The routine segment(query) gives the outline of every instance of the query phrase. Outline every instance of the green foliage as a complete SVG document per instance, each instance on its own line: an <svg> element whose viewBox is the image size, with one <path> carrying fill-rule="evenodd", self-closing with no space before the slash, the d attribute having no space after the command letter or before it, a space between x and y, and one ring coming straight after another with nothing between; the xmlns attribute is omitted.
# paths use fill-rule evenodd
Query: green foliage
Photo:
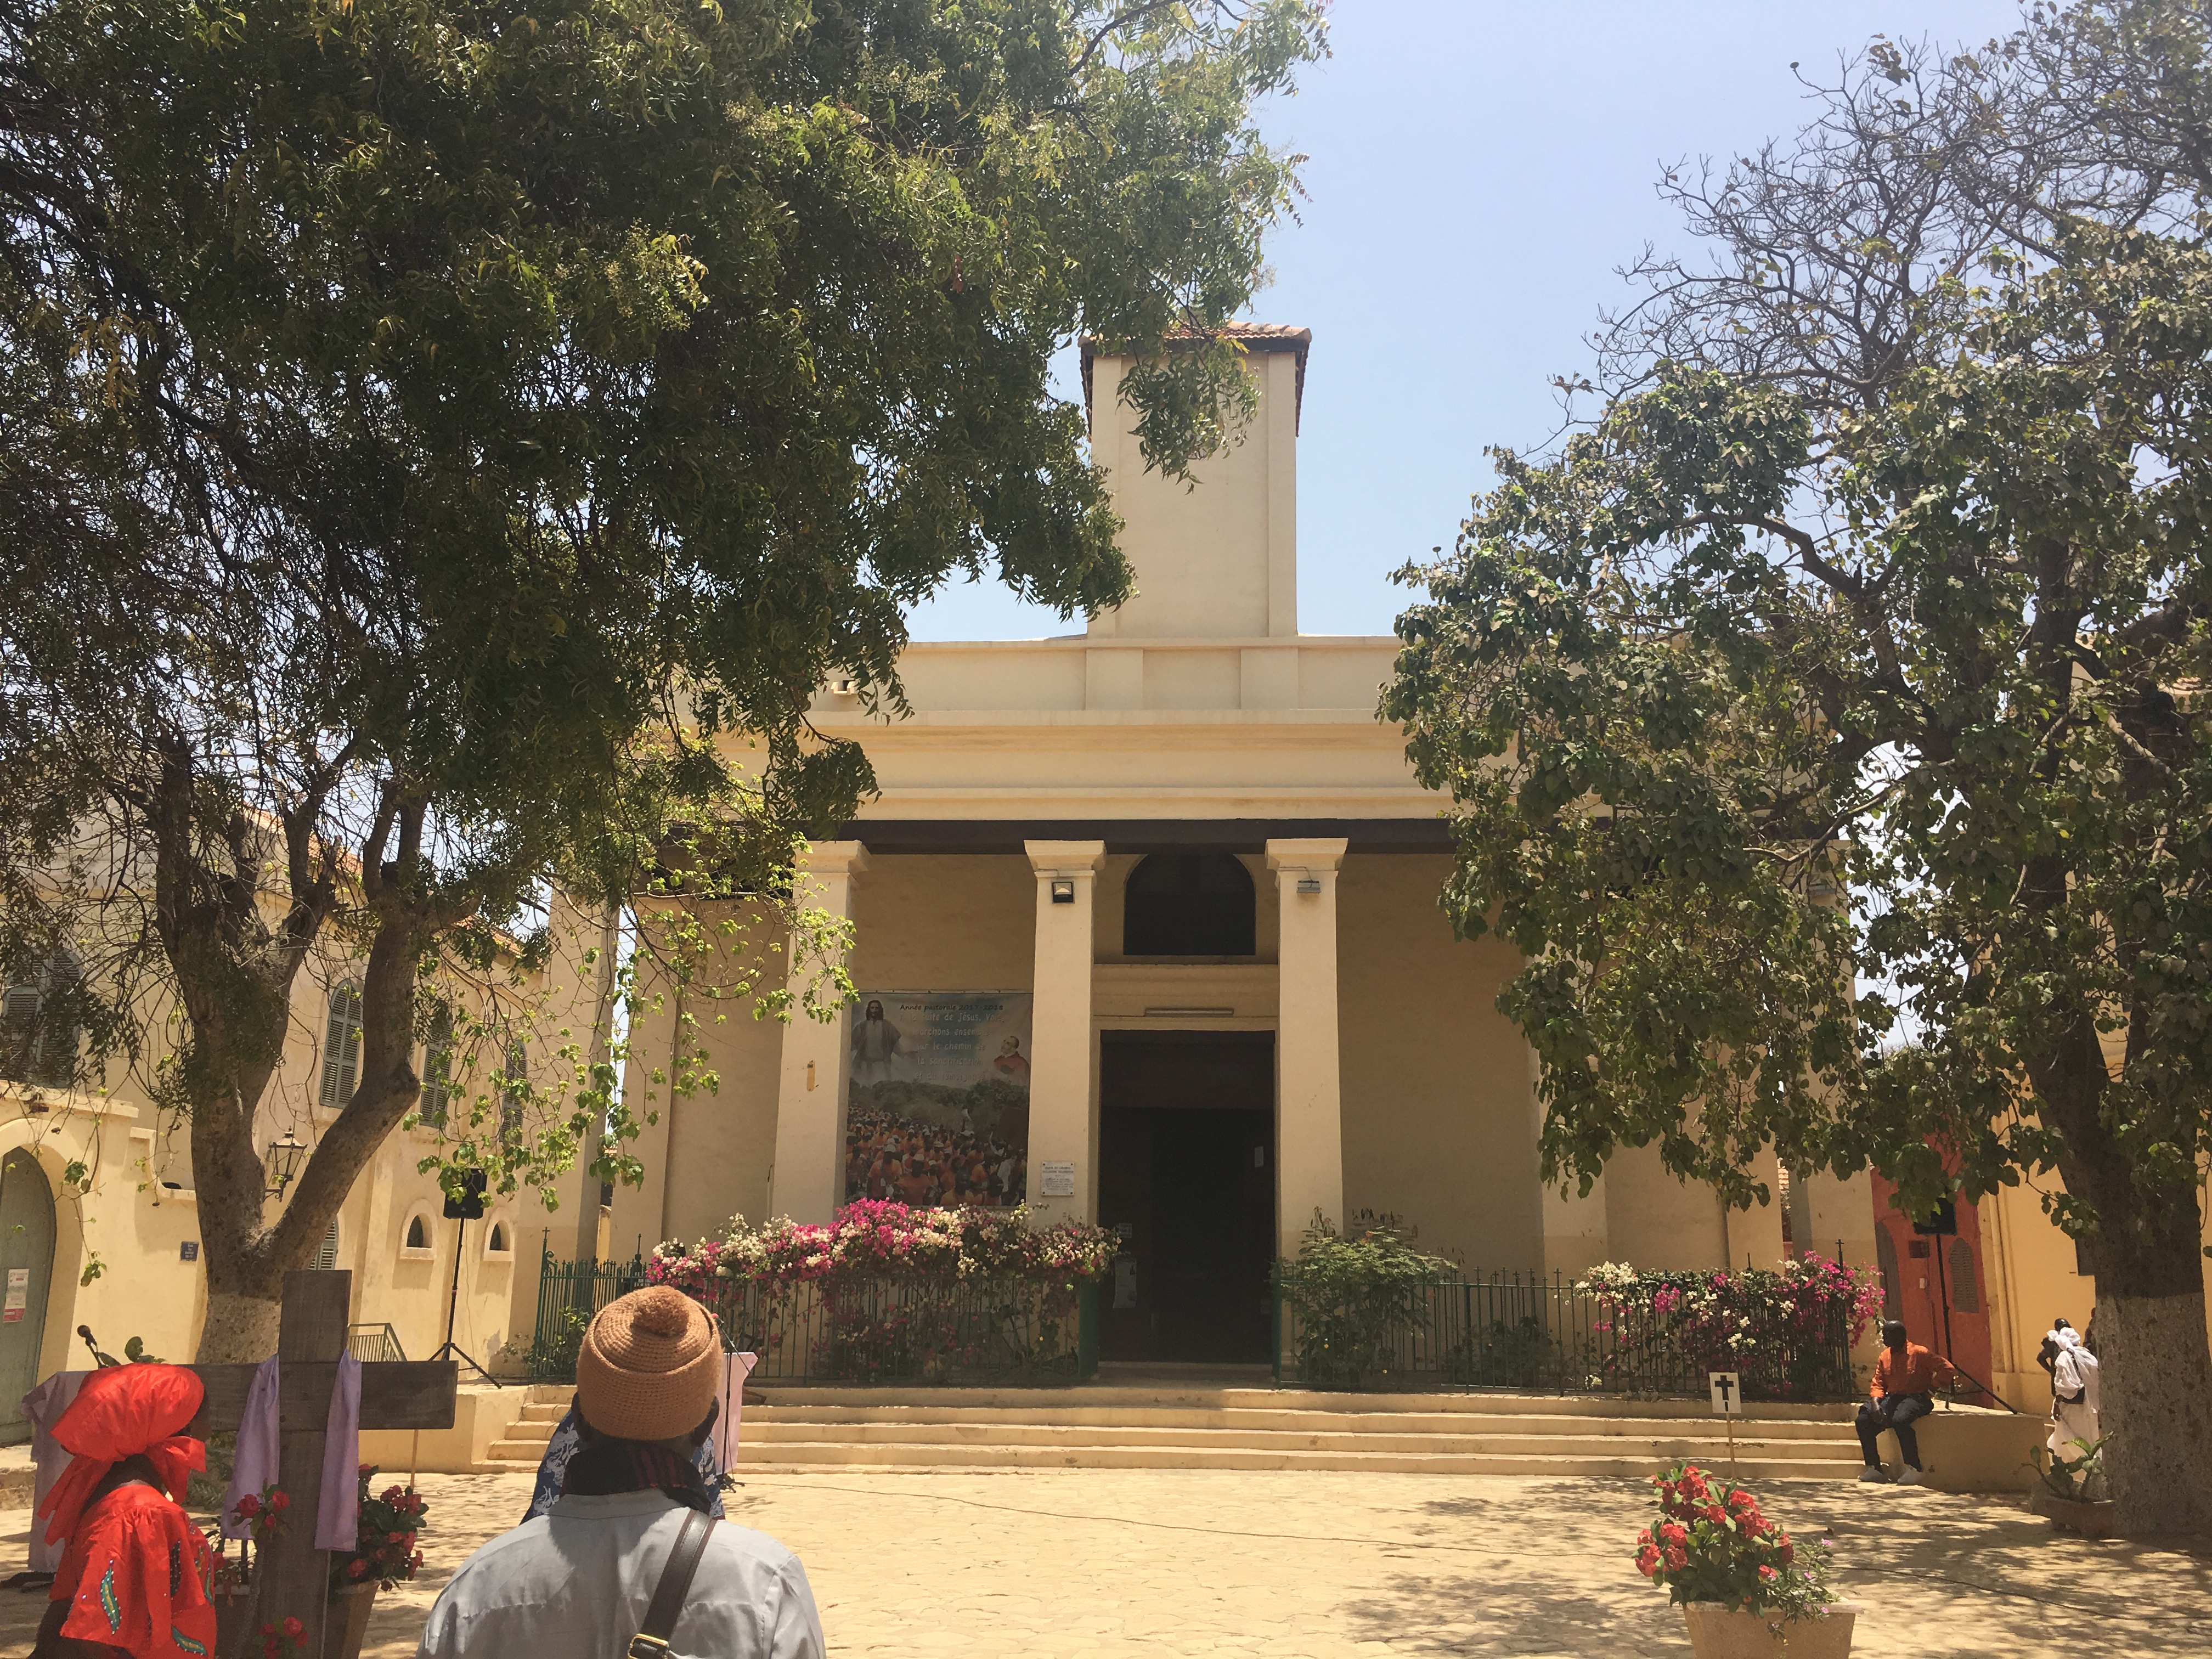
<svg viewBox="0 0 2212 1659"><path fill-rule="evenodd" d="M536 12L394 0L253 0L216 15L186 1L41 0L0 16L0 949L7 980L65 961L46 1024L86 1035L76 1076L121 1058L191 1131L211 1285L260 1296L311 1253L365 1158L414 1105L424 1000L458 1012L459 1087L435 1162L538 1187L580 1158L635 1180L625 1145L670 1095L714 1086L699 1029L726 999L771 1017L834 1017L846 993L834 932L793 887L795 840L849 817L874 784L860 748L811 729L815 687L848 672L896 712L904 611L948 578L993 576L1067 615L1117 602L1130 581L1080 411L1048 392L1053 353L1089 331L1146 361L1131 387L1151 463L1176 471L1231 434L1252 396L1235 349L1209 332L1245 305L1262 273L1259 239L1291 198L1293 162L1260 141L1250 112L1326 49L1322 8L1308 0L1127 7L1076 0L567 0ZM624 911L635 944L611 989L634 1018L676 997L679 1057L639 1109L613 1097L623 1054L609 1031L570 1031L558 1079L514 1077L502 1058L519 1023L558 1039L564 1012L514 988L561 945L548 891ZM271 1230L260 1227L250 1146L306 963L361 967L360 1080ZM796 927L802 958L787 991L783 941Z"/></svg>
<svg viewBox="0 0 2212 1659"><path fill-rule="evenodd" d="M1403 574L1427 592L1401 618L1399 675L1383 699L1423 781L1455 797L1459 854L1443 904L1464 934L1495 929L1527 959L1500 999L1540 1055L1546 1178L1589 1186L1616 1147L1645 1146L1737 1205L1767 1197L1753 1162L1770 1145L1797 1171L1881 1169L1912 1212L2033 1181L2058 1225L2095 1248L2099 1297L2114 1332L2116 1411L2212 1413L2202 1310L2201 1186L2212 1139L2212 745L2204 690L2212 639L2212 267L2205 13L2189 0L2094 0L2035 11L1990 52L1944 55L1880 41L1790 143L1665 187L1719 248L1711 266L1647 258L1648 299L1607 325L1597 418L1546 458L1504 454L1449 556ZM2212 1521L2207 1447L2169 1455L2152 1434L2117 1441L2112 1462L2133 1527Z"/></svg>
<svg viewBox="0 0 2212 1659"><path fill-rule="evenodd" d="M2111 1436L2107 1435L2094 1441L2077 1438L2069 1443L2079 1455L2071 1457L2042 1445L2031 1449L2031 1465L2041 1486L2057 1498L2073 1502L2095 1502L2107 1500L2111 1495L2103 1462L2103 1450Z"/></svg>
<svg viewBox="0 0 2212 1659"><path fill-rule="evenodd" d="M1454 1272L1453 1262L1418 1250L1396 1217L1362 1211L1341 1235L1332 1221L1317 1212L1304 1234L1297 1259L1279 1268L1282 1296L1296 1318L1296 1355L1302 1380L1315 1386L1360 1389L1409 1370L1409 1343L1427 1331L1433 1316L1431 1292Z"/></svg>

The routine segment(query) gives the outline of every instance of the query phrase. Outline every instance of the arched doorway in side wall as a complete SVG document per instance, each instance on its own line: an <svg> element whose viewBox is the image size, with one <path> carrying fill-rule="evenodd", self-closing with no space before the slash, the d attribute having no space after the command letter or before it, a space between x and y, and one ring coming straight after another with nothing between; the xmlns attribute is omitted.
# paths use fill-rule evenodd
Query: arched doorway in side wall
<svg viewBox="0 0 2212 1659"><path fill-rule="evenodd" d="M0 1443L20 1443L31 1438L32 1427L21 1411L21 1398L38 1382L43 1332L56 1241L56 1212L52 1188L33 1154L18 1147L0 1158Z"/></svg>

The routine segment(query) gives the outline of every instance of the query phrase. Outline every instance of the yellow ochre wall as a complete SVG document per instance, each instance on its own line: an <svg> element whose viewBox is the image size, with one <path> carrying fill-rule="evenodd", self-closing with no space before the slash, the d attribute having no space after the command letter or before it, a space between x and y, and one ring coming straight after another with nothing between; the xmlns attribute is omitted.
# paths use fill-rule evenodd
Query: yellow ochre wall
<svg viewBox="0 0 2212 1659"><path fill-rule="evenodd" d="M1494 939L1459 942L1435 900L1451 865L1448 855L1381 854L1346 857L1338 884L1339 972L1346 1207L1396 1213L1418 1228L1421 1248L1453 1257L1471 1271L1528 1271L1540 1268L1542 1253L1527 1050L1518 1031L1493 1006L1499 988L1518 967L1517 952Z"/></svg>

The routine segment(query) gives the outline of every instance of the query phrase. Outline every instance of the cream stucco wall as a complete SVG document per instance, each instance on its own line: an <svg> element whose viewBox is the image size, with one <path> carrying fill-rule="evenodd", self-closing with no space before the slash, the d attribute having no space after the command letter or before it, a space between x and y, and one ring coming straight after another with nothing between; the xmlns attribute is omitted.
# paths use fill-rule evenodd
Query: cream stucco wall
<svg viewBox="0 0 2212 1659"><path fill-rule="evenodd" d="M1422 1248L1455 1257L1468 1270L1528 1272L1544 1267L1528 1065L1520 1033L1494 1006L1498 991L1519 965L1512 947L1492 939L1461 942L1435 902L1451 864L1448 855L1348 856L1340 879L1338 902L1346 1207L1398 1213L1418 1228Z"/></svg>

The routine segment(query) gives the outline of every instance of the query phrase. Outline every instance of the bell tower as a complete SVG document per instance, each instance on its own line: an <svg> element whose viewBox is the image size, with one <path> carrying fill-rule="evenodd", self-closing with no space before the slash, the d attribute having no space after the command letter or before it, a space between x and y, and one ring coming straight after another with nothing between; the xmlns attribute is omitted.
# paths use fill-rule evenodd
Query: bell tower
<svg viewBox="0 0 2212 1659"><path fill-rule="evenodd" d="M1115 507L1125 522L1121 547L1134 573L1136 593L1127 604L1093 620L1087 632L1092 638L1281 638L1297 635L1296 444L1311 331L1277 325L1235 323L1224 331L1242 347L1259 392L1259 409L1227 449L1197 464L1189 483L1147 468L1133 428L1134 415L1118 392L1133 360L1084 347L1084 371L1094 459L1106 470Z"/></svg>

